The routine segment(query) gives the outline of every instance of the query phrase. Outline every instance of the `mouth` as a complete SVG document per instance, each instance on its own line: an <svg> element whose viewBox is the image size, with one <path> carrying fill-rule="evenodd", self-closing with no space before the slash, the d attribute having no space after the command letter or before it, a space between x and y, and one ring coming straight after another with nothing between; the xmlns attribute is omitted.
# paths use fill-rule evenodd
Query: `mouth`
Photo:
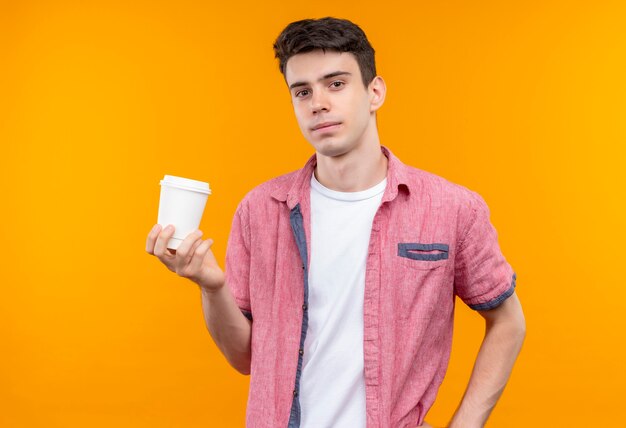
<svg viewBox="0 0 626 428"><path fill-rule="evenodd" d="M330 122L326 123L323 123L318 125L312 129L312 132L321 132L334 130L338 128L341 124L340 122Z"/></svg>

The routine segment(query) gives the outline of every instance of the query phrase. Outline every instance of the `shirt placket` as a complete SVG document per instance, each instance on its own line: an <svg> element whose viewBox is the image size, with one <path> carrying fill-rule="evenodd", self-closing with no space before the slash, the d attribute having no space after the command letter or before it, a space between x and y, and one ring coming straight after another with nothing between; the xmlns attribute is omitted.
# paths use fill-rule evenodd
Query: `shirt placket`
<svg viewBox="0 0 626 428"><path fill-rule="evenodd" d="M373 220L368 249L365 278L364 305L364 341L363 345L364 359L364 372L366 395L366 424L368 428L376 428L380 426L379 374L380 362L379 325L380 271L380 263L381 233L383 221L383 210L380 206Z"/></svg>
<svg viewBox="0 0 626 428"><path fill-rule="evenodd" d="M305 228L302 214L299 203L291 210L290 219L292 229L301 258L304 286L304 292L302 308L302 318L301 333L298 360L292 403L288 425L288 428L296 428L300 426L301 420L301 410L299 400L299 396L300 380L302 372L305 339L308 323L308 252Z"/></svg>

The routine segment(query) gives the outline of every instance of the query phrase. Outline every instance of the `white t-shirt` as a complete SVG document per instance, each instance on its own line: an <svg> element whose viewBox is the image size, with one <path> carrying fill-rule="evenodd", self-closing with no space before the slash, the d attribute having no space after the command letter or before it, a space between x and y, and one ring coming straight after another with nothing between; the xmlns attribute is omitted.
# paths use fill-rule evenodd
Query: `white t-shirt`
<svg viewBox="0 0 626 428"><path fill-rule="evenodd" d="M301 428L358 428L366 426L366 419L363 346L363 310L366 262L373 218L380 204L386 184L386 179L370 189L357 192L341 192L328 189L318 182L313 174L311 180L311 254L309 271L308 310L308 326L304 346L303 365L300 383Z"/></svg>

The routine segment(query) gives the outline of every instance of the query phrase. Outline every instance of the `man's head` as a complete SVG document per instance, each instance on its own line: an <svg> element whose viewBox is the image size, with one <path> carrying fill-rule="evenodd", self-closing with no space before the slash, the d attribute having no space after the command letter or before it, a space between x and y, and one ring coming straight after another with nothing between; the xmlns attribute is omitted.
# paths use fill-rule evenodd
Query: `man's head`
<svg viewBox="0 0 626 428"><path fill-rule="evenodd" d="M279 66L287 84L298 123L304 136L315 148L317 152L327 156L340 156L364 144L378 144L375 111L384 103L385 85L381 77L376 75L374 60L374 51L362 30L350 21L328 17L316 20L308 19L289 24L278 37L274 45L275 53L280 62ZM337 125L320 128L329 124Z"/></svg>
<svg viewBox="0 0 626 428"><path fill-rule="evenodd" d="M306 19L290 23L281 33L274 44L275 58L279 58L279 69L286 79L286 65L289 59L296 54L309 52L317 49L341 52L349 52L354 55L359 66L363 83L366 88L376 75L375 52L362 29L354 23L344 19L327 17L319 19Z"/></svg>

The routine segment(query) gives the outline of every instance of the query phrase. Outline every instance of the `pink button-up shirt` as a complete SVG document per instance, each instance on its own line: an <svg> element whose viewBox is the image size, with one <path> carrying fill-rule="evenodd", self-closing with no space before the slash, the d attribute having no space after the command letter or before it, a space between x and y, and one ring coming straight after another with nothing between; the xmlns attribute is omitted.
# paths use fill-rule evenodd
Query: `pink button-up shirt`
<svg viewBox="0 0 626 428"><path fill-rule="evenodd" d="M366 269L364 304L364 340L363 345L367 428L419 426L433 403L448 366L452 336L455 295L475 310L493 309L514 292L516 275L500 251L495 228L491 225L488 207L479 194L431 173L404 165L385 147L380 148L388 158L387 186L372 225ZM298 395L307 325L308 271L310 248L310 179L317 162L314 154L302 169L273 179L251 190L240 203L234 217L226 255L226 280L242 312L252 320L250 385L246 418L247 427L299 427L301 414Z"/></svg>

